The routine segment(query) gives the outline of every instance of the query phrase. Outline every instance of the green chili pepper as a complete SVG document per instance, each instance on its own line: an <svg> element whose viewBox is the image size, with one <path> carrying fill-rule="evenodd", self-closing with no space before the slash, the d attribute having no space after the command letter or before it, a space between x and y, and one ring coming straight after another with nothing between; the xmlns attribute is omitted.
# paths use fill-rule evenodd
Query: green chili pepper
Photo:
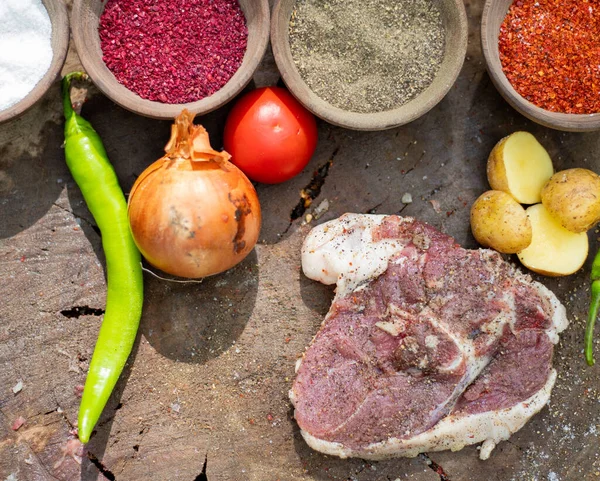
<svg viewBox="0 0 600 481"><path fill-rule="evenodd" d="M600 305L600 249L596 255L593 262L591 272L591 297L588 317L585 334L585 357L588 365L593 366L595 362L593 354L593 338L594 328Z"/></svg>
<svg viewBox="0 0 600 481"><path fill-rule="evenodd" d="M87 79L83 72L74 72L64 77L62 82L63 104L65 119L65 156L67 165L85 200L88 208L100 229L106 262L107 290L105 313L88 372L79 411L78 424L79 439L84 443L88 442L91 434L109 398L129 356L135 340L142 311L143 295L143 279L140 253L133 241L128 222L126 200L114 170L109 161L101 139L90 123L74 112L70 96L71 79Z"/></svg>

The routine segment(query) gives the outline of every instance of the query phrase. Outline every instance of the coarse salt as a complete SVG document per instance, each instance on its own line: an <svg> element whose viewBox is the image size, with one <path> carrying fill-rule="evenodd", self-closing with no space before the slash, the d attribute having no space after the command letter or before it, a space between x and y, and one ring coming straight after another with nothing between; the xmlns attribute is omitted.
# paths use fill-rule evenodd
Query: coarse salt
<svg viewBox="0 0 600 481"><path fill-rule="evenodd" d="M0 5L0 68L0 110L4 110L20 101L31 92L36 85L43 77L50 67L53 55L51 43L52 26L48 13L40 0L1 0Z"/></svg>

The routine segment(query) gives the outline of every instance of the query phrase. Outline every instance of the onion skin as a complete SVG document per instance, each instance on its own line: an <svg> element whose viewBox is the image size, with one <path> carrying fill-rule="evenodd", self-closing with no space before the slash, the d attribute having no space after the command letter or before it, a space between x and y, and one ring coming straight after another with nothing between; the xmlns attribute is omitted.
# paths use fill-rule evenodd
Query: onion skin
<svg viewBox="0 0 600 481"><path fill-rule="evenodd" d="M148 167L136 180L129 196L128 212L131 229L135 243L147 261L153 266L171 275L189 278L201 278L222 272L236 265L249 254L257 242L261 223L260 205L253 185L239 169L228 161L229 153L212 151L208 142L208 135L203 127L192 125L193 115L185 111L176 120L166 155Z"/></svg>

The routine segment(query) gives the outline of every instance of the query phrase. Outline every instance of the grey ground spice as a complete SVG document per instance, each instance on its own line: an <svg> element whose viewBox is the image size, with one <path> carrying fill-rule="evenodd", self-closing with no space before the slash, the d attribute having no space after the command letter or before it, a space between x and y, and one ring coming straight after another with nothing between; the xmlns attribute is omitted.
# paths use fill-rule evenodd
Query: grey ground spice
<svg viewBox="0 0 600 481"><path fill-rule="evenodd" d="M302 78L317 96L337 107L350 111L365 113L381 112L401 106L415 97L430 85L442 62L445 45L445 32L441 13L435 0L297 0L290 20L289 31L291 54Z"/></svg>

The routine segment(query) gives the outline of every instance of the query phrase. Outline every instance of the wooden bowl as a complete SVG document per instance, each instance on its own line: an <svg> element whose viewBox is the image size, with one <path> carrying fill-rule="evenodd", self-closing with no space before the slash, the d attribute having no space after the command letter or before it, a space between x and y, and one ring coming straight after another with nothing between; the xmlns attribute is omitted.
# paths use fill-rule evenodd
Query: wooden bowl
<svg viewBox="0 0 600 481"><path fill-rule="evenodd" d="M249 83L265 52L268 44L270 15L268 0L238 0L245 15L248 29L248 39L247 48L241 66L228 82L217 92L198 101L180 104L168 104L144 99L120 84L103 62L98 30L99 20L107 0L74 0L72 16L72 28L74 41L83 67L97 87L108 97L123 108L144 116L159 119L173 119L185 108L195 114L205 114L219 108L233 98Z"/></svg>
<svg viewBox="0 0 600 481"><path fill-rule="evenodd" d="M385 130L411 122L426 113L442 100L456 80L463 64L467 47L467 19L463 0L439 0L441 10L446 31L446 46L443 60L438 72L431 85L415 98L400 107L390 110L374 113L362 113L347 111L332 105L316 95L302 79L293 60L289 44L289 22L296 0L278 0L274 7L271 28L271 43L275 59L283 80L290 91L305 107L319 117L332 124L356 130Z"/></svg>
<svg viewBox="0 0 600 481"><path fill-rule="evenodd" d="M30 93L17 103L6 109L0 111L0 123L13 119L21 115L36 103L49 89L59 75L66 58L69 41L69 23L67 10L62 0L42 0L50 18L52 27L51 46L52 46L53 56L50 66L47 72L31 91Z"/></svg>
<svg viewBox="0 0 600 481"><path fill-rule="evenodd" d="M600 114L572 114L552 112L538 107L521 96L513 87L503 72L499 55L498 42L500 27L513 0L486 0L481 21L481 37L482 47L488 71L493 83L499 92L512 107L524 116L537 123L554 129L568 131L592 131L600 129Z"/></svg>

